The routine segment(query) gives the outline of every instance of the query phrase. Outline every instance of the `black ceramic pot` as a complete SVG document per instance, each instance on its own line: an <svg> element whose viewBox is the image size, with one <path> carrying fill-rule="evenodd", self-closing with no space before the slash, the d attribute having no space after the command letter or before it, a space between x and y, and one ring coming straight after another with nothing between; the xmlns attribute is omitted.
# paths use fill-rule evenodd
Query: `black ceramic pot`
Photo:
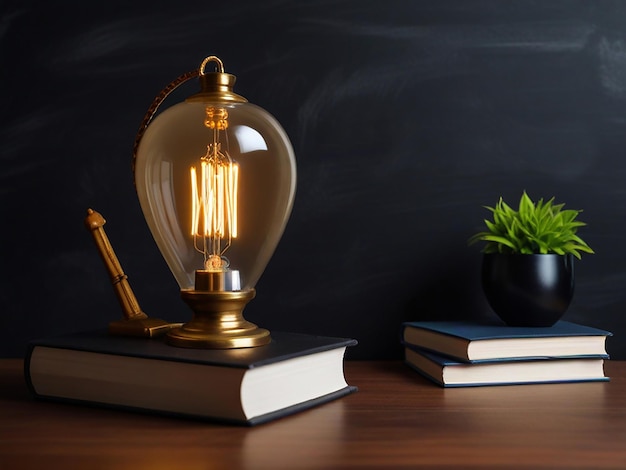
<svg viewBox="0 0 626 470"><path fill-rule="evenodd" d="M514 326L545 327L554 325L563 315L569 306L574 293L574 259L572 255L540 254L527 255L521 254L484 254L482 268L482 286L487 299L492 309L507 325Z"/></svg>

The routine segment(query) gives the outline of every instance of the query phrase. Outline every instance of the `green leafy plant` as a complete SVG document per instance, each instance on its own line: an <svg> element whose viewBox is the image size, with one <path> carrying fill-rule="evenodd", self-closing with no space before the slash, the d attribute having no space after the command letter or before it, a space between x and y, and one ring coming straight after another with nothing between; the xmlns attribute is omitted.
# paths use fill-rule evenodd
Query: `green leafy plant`
<svg viewBox="0 0 626 470"><path fill-rule="evenodd" d="M587 225L576 219L581 210L563 210L564 204L554 204L554 197L546 202L542 198L535 204L524 190L520 199L517 211L505 203L501 196L495 207L483 206L493 213L493 221L484 220L488 230L476 233L469 240L469 245L481 241L487 242L482 252L487 253L545 254L552 253L563 255L571 254L580 260L581 252L593 254L593 250L576 234L578 228Z"/></svg>

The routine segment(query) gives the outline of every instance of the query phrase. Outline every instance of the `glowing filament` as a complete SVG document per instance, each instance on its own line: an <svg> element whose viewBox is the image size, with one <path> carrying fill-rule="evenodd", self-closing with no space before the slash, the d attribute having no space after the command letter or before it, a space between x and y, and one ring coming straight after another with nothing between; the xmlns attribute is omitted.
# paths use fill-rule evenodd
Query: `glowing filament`
<svg viewBox="0 0 626 470"><path fill-rule="evenodd" d="M238 182L238 165L211 146L207 156L213 153L210 157L203 157L200 164L200 176L194 167L190 167L192 210L191 234L194 238L195 249L205 254L205 264L211 263L211 268L217 268L215 262L229 247L232 239L237 237L237 204Z"/></svg>

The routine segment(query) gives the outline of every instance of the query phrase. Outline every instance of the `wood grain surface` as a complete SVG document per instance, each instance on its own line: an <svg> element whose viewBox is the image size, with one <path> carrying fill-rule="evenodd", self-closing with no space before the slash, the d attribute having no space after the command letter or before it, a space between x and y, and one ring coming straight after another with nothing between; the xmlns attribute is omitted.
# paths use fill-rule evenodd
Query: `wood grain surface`
<svg viewBox="0 0 626 470"><path fill-rule="evenodd" d="M357 393L320 407L256 427L238 427L82 406L36 401L29 396L23 380L21 359L0 360L0 469L113 469L120 470L278 468L520 468L625 468L626 461L626 362L607 361L606 370L612 381L605 383L593 383L442 389L423 379L399 361L347 361L345 370L349 383L360 387Z"/></svg>

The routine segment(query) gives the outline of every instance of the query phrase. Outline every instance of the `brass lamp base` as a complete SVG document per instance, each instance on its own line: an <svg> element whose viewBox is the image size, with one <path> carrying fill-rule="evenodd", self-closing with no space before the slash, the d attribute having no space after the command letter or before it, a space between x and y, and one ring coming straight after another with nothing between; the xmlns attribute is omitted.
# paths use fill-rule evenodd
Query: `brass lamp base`
<svg viewBox="0 0 626 470"><path fill-rule="evenodd" d="M181 297L191 308L194 313L193 319L179 328L172 329L166 335L166 342L174 346L190 348L220 349L244 348L261 346L267 344L271 341L270 332L244 319L242 312L246 304L255 297L256 292L253 288L246 291L215 291L181 290Z"/></svg>

